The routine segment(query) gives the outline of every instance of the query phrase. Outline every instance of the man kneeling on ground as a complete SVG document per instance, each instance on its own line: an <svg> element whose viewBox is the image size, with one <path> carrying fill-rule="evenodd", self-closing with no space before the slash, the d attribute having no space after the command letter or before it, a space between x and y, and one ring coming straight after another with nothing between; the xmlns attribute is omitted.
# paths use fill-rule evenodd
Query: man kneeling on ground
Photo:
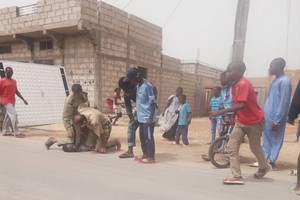
<svg viewBox="0 0 300 200"><path fill-rule="evenodd" d="M80 123L82 123L84 127L86 125L89 130L89 136L86 142L86 145L89 146L94 147L96 152L102 153L106 153L106 148L116 147L119 151L121 147L121 142L117 139L109 139L112 128L112 125L110 119L105 115L98 110L94 108L90 107L88 107L88 102L85 102L79 106L78 111L79 115L74 116L74 121Z"/></svg>

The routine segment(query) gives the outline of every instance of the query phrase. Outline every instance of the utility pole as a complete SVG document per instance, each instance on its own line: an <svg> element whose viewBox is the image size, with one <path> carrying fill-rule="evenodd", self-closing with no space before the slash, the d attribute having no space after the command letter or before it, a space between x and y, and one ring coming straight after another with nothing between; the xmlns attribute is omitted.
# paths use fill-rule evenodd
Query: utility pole
<svg viewBox="0 0 300 200"><path fill-rule="evenodd" d="M249 0L238 0L235 23L234 35L234 39L232 49L231 62L234 61L239 60L243 61L244 53L245 42L246 36L247 25L249 6Z"/></svg>

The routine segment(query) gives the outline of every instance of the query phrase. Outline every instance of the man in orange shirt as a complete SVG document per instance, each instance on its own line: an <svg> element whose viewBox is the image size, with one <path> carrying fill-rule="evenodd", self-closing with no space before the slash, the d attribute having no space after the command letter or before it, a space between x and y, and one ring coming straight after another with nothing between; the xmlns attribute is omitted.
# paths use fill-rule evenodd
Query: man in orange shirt
<svg viewBox="0 0 300 200"><path fill-rule="evenodd" d="M0 80L0 90L1 102L5 108L6 112L4 120L3 119L2 134L3 136L7 136L12 135L8 133L9 127L9 122L11 122L14 134L17 138L22 138L26 136L24 134L19 132L17 124L18 124L17 113L15 109L15 95L22 99L25 105L28 105L28 102L23 98L21 94L18 90L17 88L17 84L16 80L12 79L13 71L14 70L10 67L6 67L5 71L6 77Z"/></svg>
<svg viewBox="0 0 300 200"><path fill-rule="evenodd" d="M232 89L232 95L234 103L233 106L222 110L212 111L210 115L214 116L229 112L235 112L237 116L237 122L236 122L227 145L229 155L231 172L232 172L232 177L227 178L223 179L223 184L244 184L239 159L239 148L246 134L249 140L250 149L255 156L258 161L259 167L258 171L254 174L254 178L262 179L271 168L267 161L261 145L260 140L262 133L264 121L264 114L263 110L259 107L253 87L249 81L243 77L246 68L245 64L241 61L236 61L229 64L227 71L227 75L230 81L234 82Z"/></svg>

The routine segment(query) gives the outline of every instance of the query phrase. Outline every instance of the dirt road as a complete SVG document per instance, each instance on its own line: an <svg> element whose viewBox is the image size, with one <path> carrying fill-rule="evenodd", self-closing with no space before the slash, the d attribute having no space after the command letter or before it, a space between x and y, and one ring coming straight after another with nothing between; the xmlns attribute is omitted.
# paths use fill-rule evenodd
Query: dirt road
<svg viewBox="0 0 300 200"><path fill-rule="evenodd" d="M155 130L156 158L158 162L170 161L179 162L190 162L209 165L213 168L211 164L201 159L201 155L206 154L210 145L206 144L210 141L210 121L206 118L194 118L189 128L189 139L190 145L186 147L182 147L177 145L171 145L171 142L163 139L157 128ZM288 125L287 128L282 150L276 165L276 171L287 174L290 169L296 168L297 159L300 152L300 145L295 141L296 137L295 134L297 127ZM62 124L52 124L50 125L20 128L26 134L27 138L35 140L41 140L41 144L42 146L49 136L60 137L64 136L65 132ZM124 117L119 120L119 125L113 127L111 137L115 137L120 139L122 143L122 151L127 150L127 130L128 118ZM242 144L240 153L242 165L247 165L255 161L254 155L250 151L247 141L243 144ZM137 154L141 153L139 140L137 136L137 146L134 150L136 155Z"/></svg>

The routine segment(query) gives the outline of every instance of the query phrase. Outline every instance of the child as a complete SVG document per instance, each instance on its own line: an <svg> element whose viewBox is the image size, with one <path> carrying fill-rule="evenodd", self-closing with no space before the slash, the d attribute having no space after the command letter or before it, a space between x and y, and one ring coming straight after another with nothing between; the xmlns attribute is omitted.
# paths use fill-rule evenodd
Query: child
<svg viewBox="0 0 300 200"><path fill-rule="evenodd" d="M189 105L189 104L186 103L186 96L183 94L182 94L178 97L179 99L179 101L181 104L179 108L176 112L176 114L179 114L178 126L176 130L175 140L176 141L171 144L179 144L180 136L182 136L183 145L182 145L183 147L189 145L188 138L187 139L188 131L188 125L190 124L192 115L191 114L191 109Z"/></svg>
<svg viewBox="0 0 300 200"><path fill-rule="evenodd" d="M210 101L210 109L211 111L215 111L220 109L221 102L221 98L220 94L221 90L221 87L217 86L214 88L213 89L213 96ZM212 139L210 143L209 144L215 140L216 135L216 131L217 129L219 133L221 129L222 117L221 115L216 115L218 116L212 116L210 117L211 125L211 129Z"/></svg>
<svg viewBox="0 0 300 200"><path fill-rule="evenodd" d="M221 98L221 103L220 108L223 109L229 108L233 106L232 91L231 85L232 85L226 75L226 71L223 71L220 76L220 80L222 87L220 94ZM231 132L234 126L234 113L232 112L228 112L222 115L222 130L219 134L221 137L222 135L220 134L226 134L228 130L226 125L230 123L230 132Z"/></svg>
<svg viewBox="0 0 300 200"><path fill-rule="evenodd" d="M230 165L232 176L227 178L223 179L223 184L244 184L244 182L240 166L239 156L239 152L240 146L245 135L247 135L249 140L250 149L257 159L259 164L259 170L254 174L254 178L263 178L272 167L268 164L263 151L260 141L262 134L264 118L264 114L262 110L258 105L254 89L249 80L243 77L246 68L245 64L241 61L237 61L230 63L227 69L228 78L235 83L232 87L232 95L234 103L233 106L222 110L212 111L211 115L215 116L229 112L236 112L237 116L237 121L234 127L227 145L227 149L229 153Z"/></svg>
<svg viewBox="0 0 300 200"><path fill-rule="evenodd" d="M113 125L115 126L118 119L122 117L122 108L124 105L124 101L122 99L120 94L121 90L120 88L117 88L113 91L115 91L114 99L114 103L113 107L115 111L116 115L117 116L111 117L110 116L110 120L111 120L115 119L114 120L112 124Z"/></svg>

